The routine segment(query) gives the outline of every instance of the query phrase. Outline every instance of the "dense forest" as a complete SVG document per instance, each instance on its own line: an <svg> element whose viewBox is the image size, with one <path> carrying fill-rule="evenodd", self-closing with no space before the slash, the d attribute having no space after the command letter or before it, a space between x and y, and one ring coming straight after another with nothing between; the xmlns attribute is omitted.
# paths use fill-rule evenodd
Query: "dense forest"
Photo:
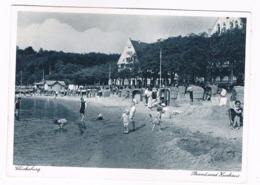
<svg viewBox="0 0 260 185"><path fill-rule="evenodd" d="M113 54L91 53L84 54L68 53L53 51L48 51L41 49L37 52L30 46L24 49L20 49L17 45L16 66L16 85L27 85L42 81L43 77L46 80L63 80L67 83L71 83L81 85L92 85L96 83L107 84L109 77L109 71L111 79L122 78L132 78L141 77L145 83L149 77L154 79L159 78L160 52L161 50L161 56L162 78L166 79L171 78L173 82L177 73L180 84L187 82L192 83L199 78L203 78L209 82L214 82L217 76L221 79L226 76L234 75L237 79L237 84L243 85L245 69L246 24L246 20L242 18L242 28L235 28L224 33L220 34L217 33L209 37L206 33L196 34L192 34L185 36L172 37L149 44L138 53L138 62L133 63L130 69L121 70L118 73L117 62L120 56L119 54Z"/></svg>
<svg viewBox="0 0 260 185"><path fill-rule="evenodd" d="M112 54L92 53L84 54L68 53L53 51L48 51L41 49L37 52L30 46L22 50L17 47L16 72L16 85L30 85L35 82L39 82L43 80L64 80L67 84L69 83L81 85L97 83L108 83L108 70L110 66L112 69L116 70L117 65L116 65L119 55L117 54Z"/></svg>

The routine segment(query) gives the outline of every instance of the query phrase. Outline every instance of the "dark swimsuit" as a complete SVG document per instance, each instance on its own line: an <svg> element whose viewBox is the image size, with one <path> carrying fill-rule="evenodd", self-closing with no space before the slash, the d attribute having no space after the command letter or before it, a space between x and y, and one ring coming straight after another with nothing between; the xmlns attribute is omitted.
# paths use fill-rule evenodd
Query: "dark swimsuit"
<svg viewBox="0 0 260 185"><path fill-rule="evenodd" d="M85 101L83 102L81 102L80 113L84 114L85 112Z"/></svg>

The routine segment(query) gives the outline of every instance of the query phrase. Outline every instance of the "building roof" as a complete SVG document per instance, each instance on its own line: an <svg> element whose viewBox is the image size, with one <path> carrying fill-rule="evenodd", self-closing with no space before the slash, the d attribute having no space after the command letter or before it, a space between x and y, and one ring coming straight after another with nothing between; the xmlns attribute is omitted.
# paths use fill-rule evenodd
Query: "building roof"
<svg viewBox="0 0 260 185"><path fill-rule="evenodd" d="M127 42L123 51L121 54L117 64L119 65L122 64L126 64L130 62L125 59L129 58L134 57L138 57L139 54L140 56L143 51L148 45L149 44L140 41L136 41L131 39L130 37L127 41ZM138 61L138 58L137 59Z"/></svg>
<svg viewBox="0 0 260 185"><path fill-rule="evenodd" d="M139 41L131 40L133 39L129 38L137 54L137 55L141 53L149 44Z"/></svg>
<svg viewBox="0 0 260 185"><path fill-rule="evenodd" d="M47 80L46 79L45 84L46 84L51 86L55 84L56 83L58 83L63 86L66 86L65 82L63 81Z"/></svg>

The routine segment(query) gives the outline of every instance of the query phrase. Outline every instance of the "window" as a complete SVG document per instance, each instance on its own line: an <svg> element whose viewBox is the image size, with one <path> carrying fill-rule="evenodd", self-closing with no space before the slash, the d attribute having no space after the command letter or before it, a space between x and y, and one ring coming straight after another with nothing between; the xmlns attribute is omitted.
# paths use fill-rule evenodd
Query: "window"
<svg viewBox="0 0 260 185"><path fill-rule="evenodd" d="M230 22L230 28L232 29L234 25L233 26L233 22Z"/></svg>
<svg viewBox="0 0 260 185"><path fill-rule="evenodd" d="M236 19L235 24L236 29L238 26L238 21Z"/></svg>
<svg viewBox="0 0 260 185"><path fill-rule="evenodd" d="M127 60L125 61L129 62L133 61L133 58L131 57L129 57L125 59Z"/></svg>
<svg viewBox="0 0 260 185"><path fill-rule="evenodd" d="M226 30L226 23L224 21L222 31L223 32L227 31Z"/></svg>
<svg viewBox="0 0 260 185"><path fill-rule="evenodd" d="M128 55L132 55L132 51L127 51L126 54Z"/></svg>
<svg viewBox="0 0 260 185"><path fill-rule="evenodd" d="M127 64L126 63L125 68L129 68L133 67L133 64L129 63L131 64Z"/></svg>
<svg viewBox="0 0 260 185"><path fill-rule="evenodd" d="M217 24L217 32L220 33L220 24Z"/></svg>

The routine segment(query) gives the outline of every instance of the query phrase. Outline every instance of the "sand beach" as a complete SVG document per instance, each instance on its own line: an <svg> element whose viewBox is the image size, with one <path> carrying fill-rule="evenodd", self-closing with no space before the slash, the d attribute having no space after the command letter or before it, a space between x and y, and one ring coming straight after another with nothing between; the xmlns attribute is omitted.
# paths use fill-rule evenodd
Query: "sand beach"
<svg viewBox="0 0 260 185"><path fill-rule="evenodd" d="M150 112L152 115L156 110L145 107L144 103L140 102L136 104L136 112L135 116L136 130L132 131L128 134L123 134L123 125L120 119L123 112L126 108L130 109L131 99L123 99L114 94L111 97L99 97L85 98L87 105L84 122L81 122L79 117L80 97L68 96L62 97L36 96L22 97L20 120L14 122L14 165L58 166L67 167L123 168L134 169L158 169L191 170L234 171L241 171L242 155L242 143L243 127L239 130L231 130L227 111L229 107L228 105L218 106L213 105L210 101L204 101L202 105L190 105L188 101L182 100L177 100L175 106L169 106L173 118L162 120L162 133L158 129L153 132L149 117ZM69 123L64 129L60 130L53 123L54 118L66 118ZM105 120L96 120L98 111L103 114Z"/></svg>

